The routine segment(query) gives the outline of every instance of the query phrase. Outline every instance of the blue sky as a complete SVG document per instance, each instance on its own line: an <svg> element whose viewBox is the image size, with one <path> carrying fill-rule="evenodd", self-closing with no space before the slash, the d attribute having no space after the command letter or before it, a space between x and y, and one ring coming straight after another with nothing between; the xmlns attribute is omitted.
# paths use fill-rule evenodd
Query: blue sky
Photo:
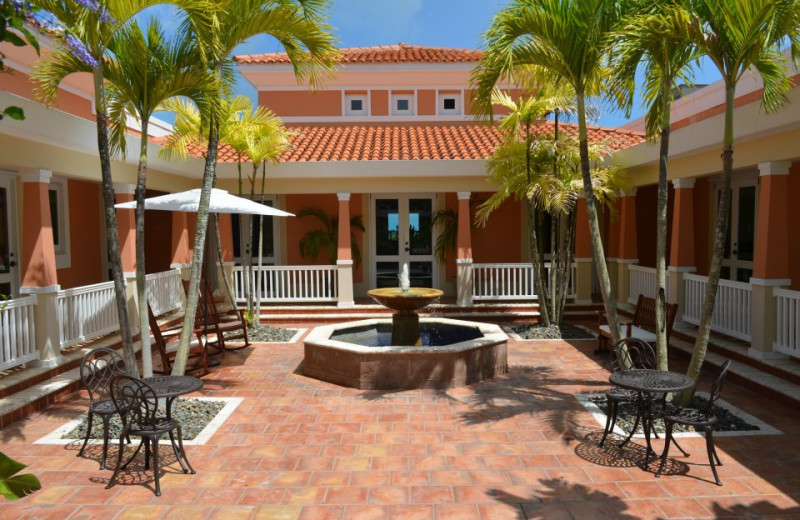
<svg viewBox="0 0 800 520"><path fill-rule="evenodd" d="M507 4L507 0L333 0L330 21L343 47L370 46L402 42L411 44L465 48L481 48L481 35L489 25L492 17L497 11ZM258 36L235 49L237 54L276 52L282 51L280 44L270 36ZM599 124L613 127L621 125L628 120L623 113L611 111L609 107L603 106ZM706 83L717 81L718 75L708 65L695 76L695 82ZM255 101L255 90L240 77L237 86L237 93L248 95ZM163 7L151 12L165 20L174 19ZM643 112L639 102L630 118L635 118Z"/></svg>

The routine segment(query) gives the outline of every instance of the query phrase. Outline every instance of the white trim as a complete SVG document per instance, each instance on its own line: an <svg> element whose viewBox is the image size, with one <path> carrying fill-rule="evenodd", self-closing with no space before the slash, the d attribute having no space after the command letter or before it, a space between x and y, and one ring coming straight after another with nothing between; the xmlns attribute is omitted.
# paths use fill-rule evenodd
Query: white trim
<svg viewBox="0 0 800 520"><path fill-rule="evenodd" d="M391 109L390 114L393 116L416 116L417 110L417 89L414 89L414 92L410 94L390 92L390 107ZM402 110L398 108L398 103L401 101L408 101L408 110Z"/></svg>
<svg viewBox="0 0 800 520"><path fill-rule="evenodd" d="M351 193L347 192L338 192L337 195L338 200L343 202L346 201L350 201L351 197Z"/></svg>
<svg viewBox="0 0 800 520"><path fill-rule="evenodd" d="M767 279L751 277L749 280L750 284L753 285L767 287L789 287L791 284L791 279Z"/></svg>
<svg viewBox="0 0 800 520"><path fill-rule="evenodd" d="M619 264L638 264L639 260L640 259L628 259L616 258L615 261Z"/></svg>
<svg viewBox="0 0 800 520"><path fill-rule="evenodd" d="M5 296L11 296L12 298L19 293L21 280L22 260L20 241L19 241L22 230L19 225L17 175L9 171L0 170L0 186L5 187L7 191L6 211L7 211L6 219L8 238L7 251L9 256L7 260L17 264L14 266L8 265L8 272L1 275L10 285L10 292ZM0 229L0 234L4 231Z"/></svg>
<svg viewBox="0 0 800 520"><path fill-rule="evenodd" d="M456 260L456 264L463 265L471 265L475 262L473 262L473 258L457 258Z"/></svg>
<svg viewBox="0 0 800 520"><path fill-rule="evenodd" d="M475 117L471 115L418 115L410 116L406 115L364 116L355 115L351 116L346 115L344 116L282 116L281 119L288 124L311 123L326 123L385 122L468 122L477 123ZM495 114L494 119L498 120L501 116ZM389 103L391 103L391 96L389 96Z"/></svg>
<svg viewBox="0 0 800 520"><path fill-rule="evenodd" d="M465 62L425 63L416 62L392 63L343 63L339 65L338 72L341 76L349 72L380 72L387 71L396 72L400 71L405 72L419 71L424 72L446 72L457 71L471 72L479 60ZM281 63L267 64L245 63L236 62L236 66L240 69L242 74L289 73L294 74L292 64Z"/></svg>
<svg viewBox="0 0 800 520"><path fill-rule="evenodd" d="M667 269L668 272L685 273L693 273L697 271L697 268L694 266L668 266Z"/></svg>
<svg viewBox="0 0 800 520"><path fill-rule="evenodd" d="M54 285L38 287L24 286L20 288L20 294L47 294L59 292L61 290L61 286L58 284Z"/></svg>
<svg viewBox="0 0 800 520"><path fill-rule="evenodd" d="M437 89L436 94L437 115L443 116L463 115L463 90L460 88L458 93L454 93L450 92L446 93L441 93L442 90L448 90L446 89ZM453 98L455 102L455 105L453 109L444 109L444 100Z"/></svg>
<svg viewBox="0 0 800 520"><path fill-rule="evenodd" d="M23 183L41 183L48 184L51 182L53 175L51 170L43 169L37 169L35 170L23 170L21 173L20 178Z"/></svg>
<svg viewBox="0 0 800 520"><path fill-rule="evenodd" d="M170 264L170 269L178 269L191 268L193 264L189 263L174 263Z"/></svg>
<svg viewBox="0 0 800 520"><path fill-rule="evenodd" d="M116 194L126 194L131 195L135 194L136 185L125 183L113 183L113 189Z"/></svg>
<svg viewBox="0 0 800 520"><path fill-rule="evenodd" d="M342 113L349 121L354 117L370 117L369 94L349 94L345 91L343 97L343 108ZM362 110L355 110L351 109L352 101L361 101L362 105Z"/></svg>
<svg viewBox="0 0 800 520"><path fill-rule="evenodd" d="M758 163L759 177L776 175L785 176L789 176L791 165L792 165L791 161L770 161Z"/></svg>
<svg viewBox="0 0 800 520"><path fill-rule="evenodd" d="M67 179L62 177L53 177L48 188L48 205L49 203L49 192L52 191L56 193L58 214L50 217L57 219L60 233L60 242L54 245L56 265L57 269L71 268L70 211L68 184Z"/></svg>
<svg viewBox="0 0 800 520"><path fill-rule="evenodd" d="M469 200L471 196L471 192L465 191L459 191L458 193L457 191L457 196L458 200Z"/></svg>
<svg viewBox="0 0 800 520"><path fill-rule="evenodd" d="M696 178L692 177L682 178L672 179L672 183L675 189L690 189L694 187L696 183Z"/></svg>
<svg viewBox="0 0 800 520"><path fill-rule="evenodd" d="M350 266L354 265L354 261L352 260L347 260L341 259L343 260L337 260L336 263L337 266Z"/></svg>

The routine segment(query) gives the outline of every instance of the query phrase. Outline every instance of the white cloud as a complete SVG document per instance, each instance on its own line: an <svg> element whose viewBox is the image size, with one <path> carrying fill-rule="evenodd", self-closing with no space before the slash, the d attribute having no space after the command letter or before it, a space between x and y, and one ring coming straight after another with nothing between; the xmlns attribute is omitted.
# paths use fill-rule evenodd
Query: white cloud
<svg viewBox="0 0 800 520"><path fill-rule="evenodd" d="M420 21L416 19L417 15L423 11L423 0L338 0L334 5L332 16L332 24L343 29L357 29L360 36L373 44L393 44L402 41L412 43L419 31ZM343 44L349 45L347 41Z"/></svg>

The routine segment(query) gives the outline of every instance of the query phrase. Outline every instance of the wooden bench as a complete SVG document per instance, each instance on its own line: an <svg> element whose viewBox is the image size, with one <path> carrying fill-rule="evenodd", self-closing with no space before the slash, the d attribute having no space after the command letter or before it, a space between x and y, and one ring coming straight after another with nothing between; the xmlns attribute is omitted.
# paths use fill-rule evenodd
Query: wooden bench
<svg viewBox="0 0 800 520"><path fill-rule="evenodd" d="M162 329L152 311L148 302L148 315L151 333L153 340L152 347L160 362L158 367L153 367L153 372L157 374L170 374L172 370L172 363L176 357L180 334L180 327L173 327L169 329ZM188 358L198 360L194 367L187 366L187 372L194 371L198 377L209 373L206 346L207 339L202 337L195 326L193 337L190 341Z"/></svg>
<svg viewBox="0 0 800 520"><path fill-rule="evenodd" d="M655 299L639 294L633 318L632 320L619 323L624 329L624 337L634 337L654 345L656 341L656 324ZM598 348L595 353L600 354L611 350L613 341L604 311L598 311ZM677 312L677 304L665 303L666 333L668 344Z"/></svg>

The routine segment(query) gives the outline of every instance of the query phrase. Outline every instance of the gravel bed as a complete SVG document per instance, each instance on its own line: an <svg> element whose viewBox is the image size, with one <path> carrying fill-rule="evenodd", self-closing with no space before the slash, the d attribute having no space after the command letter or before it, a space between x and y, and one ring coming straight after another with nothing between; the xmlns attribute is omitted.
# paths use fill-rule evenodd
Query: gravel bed
<svg viewBox="0 0 800 520"><path fill-rule="evenodd" d="M287 329L265 325L258 325L252 328L248 328L248 338L252 343L289 342L297 332L295 329Z"/></svg>
<svg viewBox="0 0 800 520"><path fill-rule="evenodd" d="M217 414L221 411L225 404L223 401L208 401L189 398L175 400L172 412L172 418L178 421L182 427L183 440L193 440ZM86 434L87 419L85 416L81 423L69 432L63 435L62 439L71 439L83 440ZM113 415L110 422L109 433L109 439L118 439L121 431L121 421L119 415ZM91 439L102 440L103 436L103 426L102 419L98 416L94 416ZM165 412L160 409L157 413L159 417L164 417Z"/></svg>
<svg viewBox="0 0 800 520"><path fill-rule="evenodd" d="M718 402L715 411L717 422L713 431L752 431L761 430L758 426L754 425L735 415ZM637 404L633 402L619 403L616 425L627 434L630 433L636 414ZM701 396L695 395L690 405L691 408L703 409L707 406L708 400ZM593 403L599 406L601 410L606 411L606 397L602 394L589 398ZM672 432L695 432L694 427L675 424ZM663 419L656 418L654 424L656 431L660 433L666 432ZM643 434L643 429L640 422L635 433Z"/></svg>
<svg viewBox="0 0 800 520"><path fill-rule="evenodd" d="M511 330L525 340L548 339L592 339L596 336L590 332L585 328L565 323L558 325L552 325L548 327L537 325L520 325L512 327Z"/></svg>

